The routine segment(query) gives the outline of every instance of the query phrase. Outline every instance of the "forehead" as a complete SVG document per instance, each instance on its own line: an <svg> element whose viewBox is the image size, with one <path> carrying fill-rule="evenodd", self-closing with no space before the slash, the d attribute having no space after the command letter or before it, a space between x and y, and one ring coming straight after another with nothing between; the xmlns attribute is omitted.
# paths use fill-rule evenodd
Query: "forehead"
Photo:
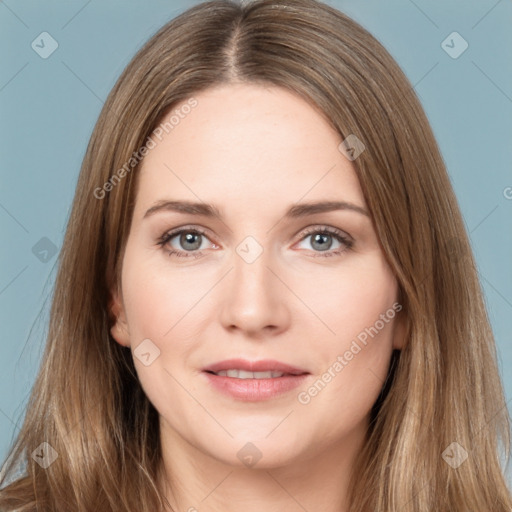
<svg viewBox="0 0 512 512"><path fill-rule="evenodd" d="M283 88L244 84L231 84L210 89L193 96L194 102L184 102L175 106L162 121L159 137L151 136L156 144L143 159L136 207L146 207L148 202L168 196L226 204L240 207L252 205L267 209L278 203L293 203L303 198L311 201L320 198L339 199L364 204L356 173L351 163L338 149L341 138L319 111L297 95Z"/></svg>

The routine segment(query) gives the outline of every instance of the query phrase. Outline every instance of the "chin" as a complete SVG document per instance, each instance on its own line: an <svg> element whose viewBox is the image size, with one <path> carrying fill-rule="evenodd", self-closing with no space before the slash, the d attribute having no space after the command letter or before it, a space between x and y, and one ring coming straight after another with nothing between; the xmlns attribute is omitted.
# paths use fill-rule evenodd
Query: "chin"
<svg viewBox="0 0 512 512"><path fill-rule="evenodd" d="M260 436L254 435L237 435L223 446L220 443L216 445L219 449L212 451L212 446L207 446L205 452L222 463L239 468L258 469L269 469L281 467L291 464L299 458L302 452L297 442L294 442L294 436L279 436L271 433L268 438L268 430L264 435ZM217 442L213 439L213 443Z"/></svg>

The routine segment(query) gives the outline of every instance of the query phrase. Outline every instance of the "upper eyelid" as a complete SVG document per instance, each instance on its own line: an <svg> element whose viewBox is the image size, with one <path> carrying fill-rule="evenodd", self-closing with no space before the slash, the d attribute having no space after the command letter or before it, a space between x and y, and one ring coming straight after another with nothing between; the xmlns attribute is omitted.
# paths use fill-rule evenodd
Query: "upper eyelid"
<svg viewBox="0 0 512 512"><path fill-rule="evenodd" d="M161 237L159 237L159 240L168 240L184 232L196 232L204 236L210 237L208 229L198 227L188 226L184 226L178 228L172 229L165 231Z"/></svg>
<svg viewBox="0 0 512 512"><path fill-rule="evenodd" d="M298 234L302 233L305 237L309 235L316 232L326 232L335 235L337 235L348 238L353 241L353 237L346 231L336 227L318 224L313 224L302 229Z"/></svg>

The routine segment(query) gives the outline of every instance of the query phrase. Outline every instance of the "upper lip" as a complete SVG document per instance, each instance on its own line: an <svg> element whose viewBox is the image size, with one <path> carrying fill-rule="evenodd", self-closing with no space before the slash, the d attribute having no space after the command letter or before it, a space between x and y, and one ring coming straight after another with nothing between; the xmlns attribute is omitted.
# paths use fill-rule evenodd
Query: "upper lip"
<svg viewBox="0 0 512 512"><path fill-rule="evenodd" d="M241 359L230 359L215 363L204 368L203 371L210 372L216 372L234 369L238 369L253 372L264 372L268 371L281 372L285 374L300 375L309 373L306 370L296 367L274 360L266 360L252 361Z"/></svg>

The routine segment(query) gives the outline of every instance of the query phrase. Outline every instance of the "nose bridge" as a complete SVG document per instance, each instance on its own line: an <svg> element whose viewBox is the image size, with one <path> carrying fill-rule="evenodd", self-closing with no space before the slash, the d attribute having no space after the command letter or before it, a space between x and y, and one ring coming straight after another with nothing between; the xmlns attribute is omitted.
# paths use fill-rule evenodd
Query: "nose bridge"
<svg viewBox="0 0 512 512"><path fill-rule="evenodd" d="M282 287L274 274L276 266L270 251L252 237L247 237L236 248L236 254L233 254L233 270L230 277L228 289L223 302L221 317L222 322L226 328L237 327L242 330L254 332L269 326L281 328L290 320Z"/></svg>
<svg viewBox="0 0 512 512"><path fill-rule="evenodd" d="M267 294L270 284L269 282L272 275L268 268L273 263L269 261L269 251L255 246L254 242L245 242L240 243L236 250L236 255L234 258L234 280L240 290L244 293L248 293Z"/></svg>
<svg viewBox="0 0 512 512"><path fill-rule="evenodd" d="M269 268L274 266L271 260L270 251L252 237L248 237L237 246L233 264L234 264L233 281L234 293L238 295L238 300L243 300L244 296L252 301L257 301L261 299L269 300L274 294L270 293L273 287L272 278L275 278Z"/></svg>

